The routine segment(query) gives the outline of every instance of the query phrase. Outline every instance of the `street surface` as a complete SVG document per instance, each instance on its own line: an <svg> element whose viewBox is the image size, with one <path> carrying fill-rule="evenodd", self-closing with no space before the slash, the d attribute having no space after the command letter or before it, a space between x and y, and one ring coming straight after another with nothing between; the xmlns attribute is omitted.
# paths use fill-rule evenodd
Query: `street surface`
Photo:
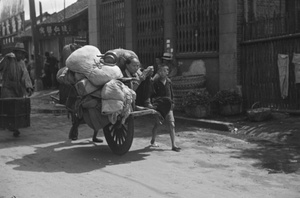
<svg viewBox="0 0 300 198"><path fill-rule="evenodd" d="M160 128L157 139L158 148L149 148L153 120L151 116L138 117L135 121L135 137L130 151L121 157L113 154L106 143L99 144L91 143L92 129L85 125L80 126L79 133L79 140L72 142L68 141L68 133L71 125L66 115L40 114L36 113L31 115L31 127L22 129L20 138L14 138L9 130L0 130L0 198L61 198L94 197L117 198L121 197L136 198L152 197L157 198L163 197L182 198L256 198L260 197L269 198L300 198L300 174L299 163L300 159L299 150L269 143L260 141L251 142L232 137L228 132L221 132L193 127L183 123L176 123L178 145L182 148L182 152L171 151L170 140L166 125ZM98 136L103 137L102 131Z"/></svg>

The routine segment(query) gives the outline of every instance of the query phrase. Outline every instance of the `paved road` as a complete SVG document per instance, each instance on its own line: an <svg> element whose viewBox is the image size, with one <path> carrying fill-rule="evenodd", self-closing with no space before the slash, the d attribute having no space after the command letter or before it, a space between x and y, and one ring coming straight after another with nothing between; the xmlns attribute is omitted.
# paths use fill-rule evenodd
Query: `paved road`
<svg viewBox="0 0 300 198"><path fill-rule="evenodd" d="M0 198L7 198L48 198L101 197L189 197L217 197L255 198L259 197L298 198L300 194L299 186L300 180L299 160L300 160L299 150L271 143L258 141L250 142L235 138L227 132L221 132L198 128L181 123L177 123L177 132L179 145L183 148L181 152L177 153L170 150L170 139L165 126L161 127L157 140L160 147L156 148L149 148L149 144L152 118L148 116L137 118L135 124L135 137L130 152L121 157L113 154L105 142L101 144L95 144L91 142L92 130L85 125L81 125L79 140L72 142L66 141L71 122L64 116L56 116L52 114L35 114L31 114L31 127L20 130L23 134L18 138L14 138L8 130L0 130Z"/></svg>

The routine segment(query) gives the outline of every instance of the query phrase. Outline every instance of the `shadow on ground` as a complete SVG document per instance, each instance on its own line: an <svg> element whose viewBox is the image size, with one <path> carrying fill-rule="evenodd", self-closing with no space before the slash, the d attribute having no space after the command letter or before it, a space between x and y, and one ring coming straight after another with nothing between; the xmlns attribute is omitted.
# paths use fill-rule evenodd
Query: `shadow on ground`
<svg viewBox="0 0 300 198"><path fill-rule="evenodd" d="M251 148L241 149L239 156L232 156L235 158L247 158L256 159L257 161L253 166L258 168L262 168L267 170L269 174L280 173L286 173L284 174L295 173L300 174L300 147L296 146L292 146L285 144L281 144L275 143L268 141L256 139L248 139L247 141L256 145L256 146Z"/></svg>
<svg viewBox="0 0 300 198"><path fill-rule="evenodd" d="M148 147L130 151L123 156L119 156L112 153L107 144L98 145L90 141L86 141L77 143L63 142L44 147L37 147L34 153L26 155L19 159L15 159L5 164L17 166L14 169L16 170L38 172L55 172L78 173L89 172L95 170L101 169L107 166L130 163L137 161L144 160L149 155L152 150ZM158 148L154 151L160 151Z"/></svg>

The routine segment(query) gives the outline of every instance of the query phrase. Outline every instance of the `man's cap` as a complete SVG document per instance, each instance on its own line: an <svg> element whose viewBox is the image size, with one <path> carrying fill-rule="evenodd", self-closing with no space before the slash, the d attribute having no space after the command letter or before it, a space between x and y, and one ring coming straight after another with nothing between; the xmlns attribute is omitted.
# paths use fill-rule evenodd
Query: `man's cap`
<svg viewBox="0 0 300 198"><path fill-rule="evenodd" d="M23 51L21 52L28 53L26 51L23 43L18 42L17 44L16 42L15 48L14 46L13 51Z"/></svg>
<svg viewBox="0 0 300 198"><path fill-rule="evenodd" d="M162 57L162 59L167 60L172 60L173 55L171 53L167 52L165 52Z"/></svg>

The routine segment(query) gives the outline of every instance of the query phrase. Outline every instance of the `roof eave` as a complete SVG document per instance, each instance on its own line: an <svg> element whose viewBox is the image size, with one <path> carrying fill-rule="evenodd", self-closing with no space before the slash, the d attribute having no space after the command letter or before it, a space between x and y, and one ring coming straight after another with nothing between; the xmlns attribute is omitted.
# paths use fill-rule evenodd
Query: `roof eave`
<svg viewBox="0 0 300 198"><path fill-rule="evenodd" d="M67 22L72 20L78 17L83 14L84 14L84 12L88 11L88 7L86 7L84 8L71 16L72 17L66 18L62 21L65 22Z"/></svg>

